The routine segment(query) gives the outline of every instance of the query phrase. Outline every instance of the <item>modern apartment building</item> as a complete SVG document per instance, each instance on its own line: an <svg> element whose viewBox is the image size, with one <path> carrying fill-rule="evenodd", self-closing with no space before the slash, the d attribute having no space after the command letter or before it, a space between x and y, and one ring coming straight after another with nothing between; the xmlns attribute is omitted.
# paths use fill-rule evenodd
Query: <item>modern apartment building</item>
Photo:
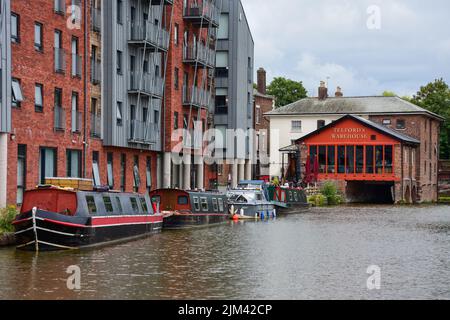
<svg viewBox="0 0 450 320"><path fill-rule="evenodd" d="M8 133L11 128L11 56L10 33L11 18L10 9L10 0L0 0L0 208L5 207L7 202L7 157L8 151L7 147L8 139Z"/></svg>
<svg viewBox="0 0 450 320"><path fill-rule="evenodd" d="M251 134L246 137L234 139L226 136L226 130L241 130L247 134L249 129L253 128L253 85L254 63L254 43L244 9L240 0L223 0L219 26L216 60L216 89L214 113L215 128L222 132L222 136L227 137L222 141L216 140L216 146L224 151L216 150L216 156L224 162L217 164L217 178L219 185L226 185L230 183L234 187L239 180L252 178L252 161L253 151Z"/></svg>

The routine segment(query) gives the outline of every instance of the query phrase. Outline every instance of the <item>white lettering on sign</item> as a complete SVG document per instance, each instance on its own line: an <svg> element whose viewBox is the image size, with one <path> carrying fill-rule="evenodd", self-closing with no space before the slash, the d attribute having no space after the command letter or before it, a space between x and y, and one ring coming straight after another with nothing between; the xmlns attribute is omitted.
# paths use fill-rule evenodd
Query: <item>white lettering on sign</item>
<svg viewBox="0 0 450 320"><path fill-rule="evenodd" d="M368 139L368 135L365 128L334 128L331 137L333 139L356 139L360 140L363 139Z"/></svg>

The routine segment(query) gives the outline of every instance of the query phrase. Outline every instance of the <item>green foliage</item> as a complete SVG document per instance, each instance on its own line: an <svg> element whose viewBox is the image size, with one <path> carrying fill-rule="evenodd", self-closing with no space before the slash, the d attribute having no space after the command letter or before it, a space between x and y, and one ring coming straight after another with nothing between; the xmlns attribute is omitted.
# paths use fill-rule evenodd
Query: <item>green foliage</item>
<svg viewBox="0 0 450 320"><path fill-rule="evenodd" d="M290 104L299 100L307 97L307 91L304 87L301 81L299 82L281 77L276 77L267 88L267 93L275 97L276 99L276 103L275 107L278 108Z"/></svg>
<svg viewBox="0 0 450 320"><path fill-rule="evenodd" d="M17 214L17 210L15 206L8 206L7 208L1 209L0 210L0 234L2 234L8 232L13 232L14 229L12 223L14 220Z"/></svg>
<svg viewBox="0 0 450 320"><path fill-rule="evenodd" d="M397 96L394 92L390 91L384 91L382 95L385 97L393 97Z"/></svg>
<svg viewBox="0 0 450 320"><path fill-rule="evenodd" d="M316 195L309 196L307 199L308 203L309 203L314 206L318 207L322 207L326 205L327 205L327 199L324 195L320 194L316 194Z"/></svg>
<svg viewBox="0 0 450 320"><path fill-rule="evenodd" d="M441 152L440 157L443 159L450 159L450 89L447 83L442 79L436 79L436 80L420 88L416 95L412 98L411 102L421 107L439 115L445 118L445 122L442 126L440 140L440 150Z"/></svg>
<svg viewBox="0 0 450 320"><path fill-rule="evenodd" d="M443 196L439 198L439 202L442 203L450 203L450 197L446 196Z"/></svg>
<svg viewBox="0 0 450 320"><path fill-rule="evenodd" d="M330 182L325 182L321 189L321 192L324 197L326 197L328 205L338 205L342 203L343 202L343 198L338 194L338 190L336 185L334 183Z"/></svg>

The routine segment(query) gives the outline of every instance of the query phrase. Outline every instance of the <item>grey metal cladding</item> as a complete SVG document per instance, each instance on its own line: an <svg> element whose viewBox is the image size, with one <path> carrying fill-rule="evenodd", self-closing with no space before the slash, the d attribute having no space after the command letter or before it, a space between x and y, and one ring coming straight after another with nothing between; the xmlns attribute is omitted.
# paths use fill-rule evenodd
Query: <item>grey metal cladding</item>
<svg viewBox="0 0 450 320"><path fill-rule="evenodd" d="M10 132L11 128L11 55L10 26L10 0L0 0L0 55L1 59L0 82L0 132Z"/></svg>

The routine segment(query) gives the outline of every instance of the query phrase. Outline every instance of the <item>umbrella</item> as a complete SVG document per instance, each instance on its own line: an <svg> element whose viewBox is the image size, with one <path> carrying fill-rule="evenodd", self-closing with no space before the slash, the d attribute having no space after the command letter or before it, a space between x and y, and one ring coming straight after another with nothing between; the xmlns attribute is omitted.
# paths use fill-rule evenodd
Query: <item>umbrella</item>
<svg viewBox="0 0 450 320"><path fill-rule="evenodd" d="M314 160L314 167L313 171L315 183L316 182L318 181L319 167L319 160L317 156L316 156Z"/></svg>

